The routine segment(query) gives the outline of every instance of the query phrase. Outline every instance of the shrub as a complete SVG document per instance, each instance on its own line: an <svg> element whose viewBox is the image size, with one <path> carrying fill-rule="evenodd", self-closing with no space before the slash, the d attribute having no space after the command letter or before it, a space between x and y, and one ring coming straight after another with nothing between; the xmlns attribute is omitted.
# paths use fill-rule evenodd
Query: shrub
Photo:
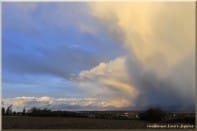
<svg viewBox="0 0 197 131"><path fill-rule="evenodd" d="M143 120L149 121L152 122L157 122L162 120L162 118L164 118L166 114L165 112L158 108L151 108L147 110L146 111L139 114L140 119Z"/></svg>
<svg viewBox="0 0 197 131"><path fill-rule="evenodd" d="M4 107L2 107L2 115L5 115L5 111L6 112Z"/></svg>

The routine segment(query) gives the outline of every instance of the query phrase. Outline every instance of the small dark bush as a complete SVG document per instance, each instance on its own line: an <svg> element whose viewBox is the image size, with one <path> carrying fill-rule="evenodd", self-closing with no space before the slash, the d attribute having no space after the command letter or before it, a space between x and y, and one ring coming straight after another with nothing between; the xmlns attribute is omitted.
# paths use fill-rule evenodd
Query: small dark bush
<svg viewBox="0 0 197 131"><path fill-rule="evenodd" d="M139 114L140 119L143 120L149 121L152 122L158 122L162 120L162 118L164 118L166 114L165 112L158 108L151 108L147 110L146 111Z"/></svg>
<svg viewBox="0 0 197 131"><path fill-rule="evenodd" d="M5 115L5 111L6 112L4 107L2 107L2 115Z"/></svg>

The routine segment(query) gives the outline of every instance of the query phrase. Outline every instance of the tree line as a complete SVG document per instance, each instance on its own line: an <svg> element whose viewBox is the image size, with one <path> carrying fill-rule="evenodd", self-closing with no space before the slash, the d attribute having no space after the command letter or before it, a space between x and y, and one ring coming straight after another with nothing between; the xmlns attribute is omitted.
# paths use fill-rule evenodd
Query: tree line
<svg viewBox="0 0 197 131"><path fill-rule="evenodd" d="M90 114L86 113L67 111L53 111L49 109L46 108L42 109L34 107L30 109L26 110L24 107L23 110L20 112L16 112L12 110L13 105L9 105L6 110L3 106L2 109L2 115L5 116L39 116L54 116L75 117L92 117ZM141 120L154 121L159 121L166 116L166 112L165 112L158 108L152 108L140 113L139 112L139 116ZM111 118L109 119L115 118L119 119L121 118L115 115L117 114L108 114L108 115L105 113L97 113L93 115L95 116L93 117L97 118Z"/></svg>
<svg viewBox="0 0 197 131"><path fill-rule="evenodd" d="M63 111L57 110L59 111L53 111L49 109L46 108L42 109L34 107L30 109L26 110L25 108L20 112L13 111L12 108L14 106L10 105L6 108L2 107L2 115L5 116L31 116L48 117L52 116L59 117L87 117L92 118L111 119L129 119L127 118L122 118L116 115L116 113L108 114L104 113L106 112L100 113L94 113L94 116L92 113L88 112L79 112L67 111ZM165 119L167 120L164 120L170 123L177 122L195 123L195 115L188 117L182 115L179 117L173 115L177 115L173 113L169 113L160 109L161 108L150 108L145 111L141 112L138 113L140 121L141 120L152 122L157 122L162 121Z"/></svg>
<svg viewBox="0 0 197 131"><path fill-rule="evenodd" d="M34 107L30 109L26 110L24 107L23 110L21 112L17 112L12 110L12 107L14 106L10 105L7 108L7 109L3 107L2 108L2 115L5 116L60 116L75 117L85 117L85 115L81 113L69 111L53 111L49 109L46 108L42 109Z"/></svg>

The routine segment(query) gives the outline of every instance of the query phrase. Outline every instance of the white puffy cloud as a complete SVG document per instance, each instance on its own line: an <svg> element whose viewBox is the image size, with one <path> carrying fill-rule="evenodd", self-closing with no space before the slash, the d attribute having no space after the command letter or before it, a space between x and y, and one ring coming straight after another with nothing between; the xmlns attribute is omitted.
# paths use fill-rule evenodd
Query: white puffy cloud
<svg viewBox="0 0 197 131"><path fill-rule="evenodd" d="M82 88L86 93L90 95L108 99L109 103L103 103L103 106L112 106L116 107L123 108L134 106L135 106L135 100L139 93L137 88L135 88L129 80L129 77L127 71L126 62L126 57L119 57L115 59L105 63L101 63L95 67L89 70L81 71L79 74L78 81L80 88Z"/></svg>
<svg viewBox="0 0 197 131"><path fill-rule="evenodd" d="M125 65L125 59L124 57L121 57L117 58L108 62L109 63L101 63L95 67L89 70L81 71L79 75L80 78L83 79L93 79L95 77L111 77L111 76L115 78L116 79L127 79L128 77L126 73L122 73L122 72L126 72Z"/></svg>
<svg viewBox="0 0 197 131"><path fill-rule="evenodd" d="M37 97L21 96L23 97L4 98L3 101L3 107L7 108L10 105L12 105L14 111L22 111L24 108L28 110L34 107L41 108L46 108L54 110L74 110L72 111L81 110L95 110L117 109L130 105L129 101L128 101L124 99L116 99L110 100L112 99L106 99L93 97L75 98L73 97L57 98L47 96Z"/></svg>

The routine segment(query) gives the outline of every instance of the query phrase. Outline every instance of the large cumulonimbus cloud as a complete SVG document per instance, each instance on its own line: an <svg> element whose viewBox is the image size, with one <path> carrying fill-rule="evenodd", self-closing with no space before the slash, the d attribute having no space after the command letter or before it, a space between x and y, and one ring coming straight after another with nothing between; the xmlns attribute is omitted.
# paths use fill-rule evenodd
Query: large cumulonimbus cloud
<svg viewBox="0 0 197 131"><path fill-rule="evenodd" d="M93 93L97 94L101 93L103 97L110 97L112 99L120 97L130 102L126 107L136 109L143 109L152 106L158 106L166 109L183 110L194 110L195 88L195 74L194 70L195 46L195 22L194 18L195 12L194 3L175 3L171 2L167 3L142 3L91 3L93 14L105 27L103 30L111 36L111 38L121 42L120 43L128 51L128 55L121 60L118 58L108 63L102 63L93 69L82 71L79 75L80 85ZM108 72L111 69L113 73ZM123 92L126 92L126 96Z"/></svg>
<svg viewBox="0 0 197 131"><path fill-rule="evenodd" d="M11 42L6 39L9 35L4 34L6 44L3 49L4 71L8 76L4 75L4 85L15 91L26 89L27 85L21 75L25 74L32 75L31 79L27 83L33 83L28 89L33 97L21 97L5 98L4 102L12 105L20 110L24 107L30 108L35 106L42 108L46 107L52 109L76 110L99 109L103 110L116 109L128 109L133 110L144 109L155 106L168 110L175 110L190 111L194 110L195 90L195 2L103 2L81 4L71 3L58 4L53 6L46 4L31 4L23 8L21 4L4 6L4 29L17 31L19 30L23 33L34 38L40 37L44 29L39 30L37 27L42 27L43 25L38 26L37 23L48 23L44 25L54 33L58 36L51 38L52 42L45 42L41 45L40 41L45 41L45 33L37 44L33 43L26 44L19 42ZM71 93L73 98L69 98L63 95L59 98L55 98L53 91L61 87L65 90L64 86L69 86L66 90L67 94ZM48 91L46 96L42 93L36 95L30 92L38 89L44 92ZM34 15L36 11L40 13L34 22ZM43 77L34 79L36 75L44 75ZM16 19L19 22L8 22L12 19ZM60 41L61 32L65 33ZM12 78L12 82L10 78L13 74L17 76ZM19 15L15 14L16 10L20 12ZM47 74L54 77L45 77ZM52 93L49 93L49 87ZM62 79L54 79L57 77Z"/></svg>

